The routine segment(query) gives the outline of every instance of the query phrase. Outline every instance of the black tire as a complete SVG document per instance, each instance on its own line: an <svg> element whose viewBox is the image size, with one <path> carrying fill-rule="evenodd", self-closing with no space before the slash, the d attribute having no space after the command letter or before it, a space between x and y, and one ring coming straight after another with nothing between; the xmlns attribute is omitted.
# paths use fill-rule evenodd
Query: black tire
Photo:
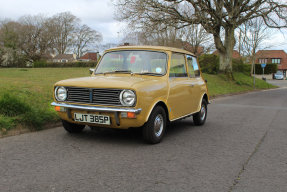
<svg viewBox="0 0 287 192"><path fill-rule="evenodd" d="M201 108L199 112L193 115L193 121L195 125L199 126L204 124L206 120L207 116L207 102L204 98L202 101Z"/></svg>
<svg viewBox="0 0 287 192"><path fill-rule="evenodd" d="M166 129L167 119L165 110L160 106L156 106L150 115L149 119L145 124L142 129L142 133L144 141L148 143L153 144L160 143L164 135Z"/></svg>
<svg viewBox="0 0 287 192"><path fill-rule="evenodd" d="M65 130L70 133L78 133L82 132L82 131L85 127L85 125L82 125L70 123L64 120L62 120L62 124Z"/></svg>

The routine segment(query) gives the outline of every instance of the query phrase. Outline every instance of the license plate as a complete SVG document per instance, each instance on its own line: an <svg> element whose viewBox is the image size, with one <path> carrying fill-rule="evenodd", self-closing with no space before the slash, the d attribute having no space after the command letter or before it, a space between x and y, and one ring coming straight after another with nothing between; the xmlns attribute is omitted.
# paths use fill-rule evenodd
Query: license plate
<svg viewBox="0 0 287 192"><path fill-rule="evenodd" d="M93 123L97 124L101 124L110 125L110 117L108 116L102 115L90 114L74 113L74 121L81 122Z"/></svg>

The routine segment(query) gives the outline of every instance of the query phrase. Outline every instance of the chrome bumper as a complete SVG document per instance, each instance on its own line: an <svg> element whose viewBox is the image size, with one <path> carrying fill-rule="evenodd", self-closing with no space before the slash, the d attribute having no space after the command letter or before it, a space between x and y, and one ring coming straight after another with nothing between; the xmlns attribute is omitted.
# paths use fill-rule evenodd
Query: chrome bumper
<svg viewBox="0 0 287 192"><path fill-rule="evenodd" d="M125 108L121 108L103 107L90 106L84 105L76 105L72 104L60 103L52 102L51 105L54 106L58 106L67 108L72 109L76 109L92 111L105 112L132 112L138 114L140 113L142 109Z"/></svg>

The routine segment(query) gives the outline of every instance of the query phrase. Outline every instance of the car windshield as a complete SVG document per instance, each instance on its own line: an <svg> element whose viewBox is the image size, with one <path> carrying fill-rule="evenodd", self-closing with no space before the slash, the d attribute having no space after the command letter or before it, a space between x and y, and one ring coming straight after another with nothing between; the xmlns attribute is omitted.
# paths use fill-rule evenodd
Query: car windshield
<svg viewBox="0 0 287 192"><path fill-rule="evenodd" d="M278 71L277 70L276 75L283 75L283 72L282 71Z"/></svg>
<svg viewBox="0 0 287 192"><path fill-rule="evenodd" d="M136 73L146 75L163 75L166 73L167 55L162 52L151 51L135 50L129 50L127 51L117 51L109 52L104 55L95 72L95 74L100 73Z"/></svg>

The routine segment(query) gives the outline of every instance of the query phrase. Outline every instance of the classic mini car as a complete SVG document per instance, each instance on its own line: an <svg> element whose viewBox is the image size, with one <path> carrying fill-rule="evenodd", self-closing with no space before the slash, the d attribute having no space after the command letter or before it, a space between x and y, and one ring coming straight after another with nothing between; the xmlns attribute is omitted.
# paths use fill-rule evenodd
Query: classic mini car
<svg viewBox="0 0 287 192"><path fill-rule="evenodd" d="M175 48L152 46L123 46L107 50L102 57L97 66L93 71L90 77L78 78L59 81L54 86L54 101L52 104L62 120L64 128L71 133L77 133L82 131L86 125L93 127L100 127L124 129L141 127L144 140L150 143L158 143L162 140L167 126L170 122L192 116L195 125L204 125L207 115L207 105L209 101L208 93L206 83L201 74L197 59L193 54L187 51Z"/></svg>

